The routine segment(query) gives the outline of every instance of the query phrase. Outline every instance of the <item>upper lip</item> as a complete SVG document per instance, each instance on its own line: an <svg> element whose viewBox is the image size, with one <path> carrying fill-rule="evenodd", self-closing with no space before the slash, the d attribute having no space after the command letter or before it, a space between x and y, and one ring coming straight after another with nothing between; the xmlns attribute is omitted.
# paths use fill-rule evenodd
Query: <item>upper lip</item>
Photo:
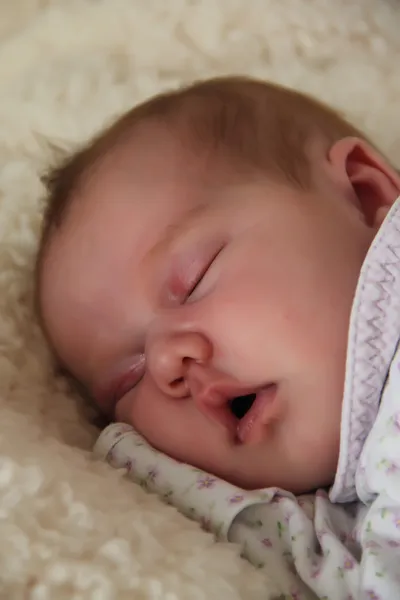
<svg viewBox="0 0 400 600"><path fill-rule="evenodd" d="M197 395L199 400L203 402L206 405L212 407L218 407L226 405L229 400L239 396L245 396L249 394L256 393L261 387L257 388L248 386L244 386L234 383L215 383L207 386Z"/></svg>

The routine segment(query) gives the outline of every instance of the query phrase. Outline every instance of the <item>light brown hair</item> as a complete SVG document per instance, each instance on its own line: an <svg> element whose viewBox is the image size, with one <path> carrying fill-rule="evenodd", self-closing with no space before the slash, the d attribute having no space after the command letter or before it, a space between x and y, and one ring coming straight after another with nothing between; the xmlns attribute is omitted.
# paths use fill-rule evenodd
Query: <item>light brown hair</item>
<svg viewBox="0 0 400 600"><path fill-rule="evenodd" d="M217 153L242 168L256 169L300 187L307 188L310 184L310 169L308 151L309 142L318 135L328 149L335 141L347 136L366 137L332 109L310 97L274 84L243 77L227 77L202 81L179 90L161 94L132 109L79 150L50 170L43 178L47 191L42 230L36 266L36 289L40 289L40 275L44 256L52 235L64 223L69 208L82 187L96 168L101 168L101 162L116 146L135 136L135 128L147 122L166 123L176 135L182 135L192 143L209 151ZM39 317L40 311L37 292L36 301Z"/></svg>

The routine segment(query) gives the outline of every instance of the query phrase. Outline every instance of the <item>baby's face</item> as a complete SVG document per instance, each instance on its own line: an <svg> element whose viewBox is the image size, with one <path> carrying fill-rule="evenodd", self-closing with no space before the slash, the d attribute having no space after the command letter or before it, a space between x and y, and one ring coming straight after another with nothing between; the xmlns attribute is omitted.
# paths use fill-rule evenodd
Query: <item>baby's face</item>
<svg viewBox="0 0 400 600"><path fill-rule="evenodd" d="M65 365L87 387L102 409L114 418L132 424L153 446L177 459L189 463L246 488L279 486L299 493L331 482L337 463L349 317L359 271L373 235L350 205L340 196L333 183L308 194L266 179L229 181L229 177L207 177L207 171L166 136L155 143L139 141L117 152L93 175L83 193L76 198L67 221L54 240L45 265L42 293L44 318L53 343ZM329 180L329 168L321 159L321 169Z"/></svg>

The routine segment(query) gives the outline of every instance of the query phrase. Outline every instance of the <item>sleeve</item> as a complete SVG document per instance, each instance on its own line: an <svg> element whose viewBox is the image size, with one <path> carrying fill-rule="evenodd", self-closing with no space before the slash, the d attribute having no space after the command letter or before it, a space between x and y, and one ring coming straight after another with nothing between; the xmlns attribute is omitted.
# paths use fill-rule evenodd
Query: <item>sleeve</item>
<svg viewBox="0 0 400 600"><path fill-rule="evenodd" d="M242 490L205 472L174 460L153 448L129 426L117 423L109 426L102 432L94 448L94 454L116 468L125 469L130 478L148 490L156 493L188 517L200 522L203 528L214 533L219 538L239 545L243 556L258 568L266 568L279 593L278 598L286 598L294 600L311 600L315 598L334 600L356 600L350 592L354 587L350 581L357 575L348 572L349 552L344 549L341 539L345 530L348 538L353 520L346 516L342 507L332 507L328 501L326 494L297 499L292 495L276 488L251 492ZM338 514L330 514L331 509Z"/></svg>
<svg viewBox="0 0 400 600"><path fill-rule="evenodd" d="M359 600L358 592L358 569L354 555L358 554L352 536L355 519L350 508L330 503L326 493L321 490L315 495L296 498L279 493L270 504L261 504L249 506L236 517L228 534L228 539L233 542L240 542L243 548L243 553L249 561L258 566L267 565L281 584L285 584L286 597L298 600L305 598L318 598L324 600Z"/></svg>
<svg viewBox="0 0 400 600"><path fill-rule="evenodd" d="M119 423L113 423L102 432L93 448L95 456L106 461L113 467L125 469L129 477L149 491L156 493L188 517L199 522L205 530L213 532L218 538L226 540L229 528L236 515L251 504L268 501L274 496L274 491L246 492L220 479L191 466L177 461L151 447L131 426Z"/></svg>
<svg viewBox="0 0 400 600"><path fill-rule="evenodd" d="M313 600L314 596L304 586L293 569L288 566L287 555L282 545L272 545L269 538L259 539L260 529L255 528L253 516L258 520L259 514L253 515L251 510L254 506L270 508L270 515L265 510L262 515L269 524L278 523L276 530L280 536L284 528L279 532L279 521L274 514L277 503L272 510L270 504L274 499L277 490L273 488L263 491L250 492L242 490L209 474L173 459L151 447L131 426L115 423L110 425L101 433L94 447L94 453L96 457L106 461L115 468L124 469L129 477L147 490L156 493L188 517L199 522L204 529L214 533L219 539L229 541L239 545L242 555L259 568L267 568L270 578L275 584L275 591L266 590L267 597L276 599Z"/></svg>
<svg viewBox="0 0 400 600"><path fill-rule="evenodd" d="M359 598L363 600L389 600L400 597L400 505L398 499L394 499L387 492L383 492L373 502L363 520L359 533L362 549L362 555L360 569L360 587Z"/></svg>
<svg viewBox="0 0 400 600"><path fill-rule="evenodd" d="M289 523L286 503L278 496L273 499L272 503L254 504L245 508L237 515L232 524L228 534L229 541L240 545L244 557L255 566L259 568L267 567L282 594L282 598L296 600L305 600L317 598L301 578L296 566L296 561L293 552L293 541L289 538L293 537L293 521ZM288 505L292 505L292 501L288 500ZM306 548L302 549L306 552Z"/></svg>

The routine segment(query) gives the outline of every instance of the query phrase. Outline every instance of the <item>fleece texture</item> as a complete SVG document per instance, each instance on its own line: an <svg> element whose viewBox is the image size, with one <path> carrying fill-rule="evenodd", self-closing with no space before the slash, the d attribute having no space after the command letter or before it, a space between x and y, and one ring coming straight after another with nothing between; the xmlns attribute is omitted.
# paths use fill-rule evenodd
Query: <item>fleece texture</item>
<svg viewBox="0 0 400 600"><path fill-rule="evenodd" d="M232 73L260 76L312 93L336 106L370 134L394 161L400 162L399 112L400 108L400 10L397 1L379 0L123 0L0 0L0 545L0 599L35 600L110 599L254 600L270 598L276 588L273 572L256 570L240 558L236 546L216 543L211 536L106 465L94 462L90 452L99 430L91 423L91 412L60 376L55 375L50 357L35 320L32 305L33 273L44 191L40 176L64 151L70 151L127 108L153 94L200 77Z"/></svg>

